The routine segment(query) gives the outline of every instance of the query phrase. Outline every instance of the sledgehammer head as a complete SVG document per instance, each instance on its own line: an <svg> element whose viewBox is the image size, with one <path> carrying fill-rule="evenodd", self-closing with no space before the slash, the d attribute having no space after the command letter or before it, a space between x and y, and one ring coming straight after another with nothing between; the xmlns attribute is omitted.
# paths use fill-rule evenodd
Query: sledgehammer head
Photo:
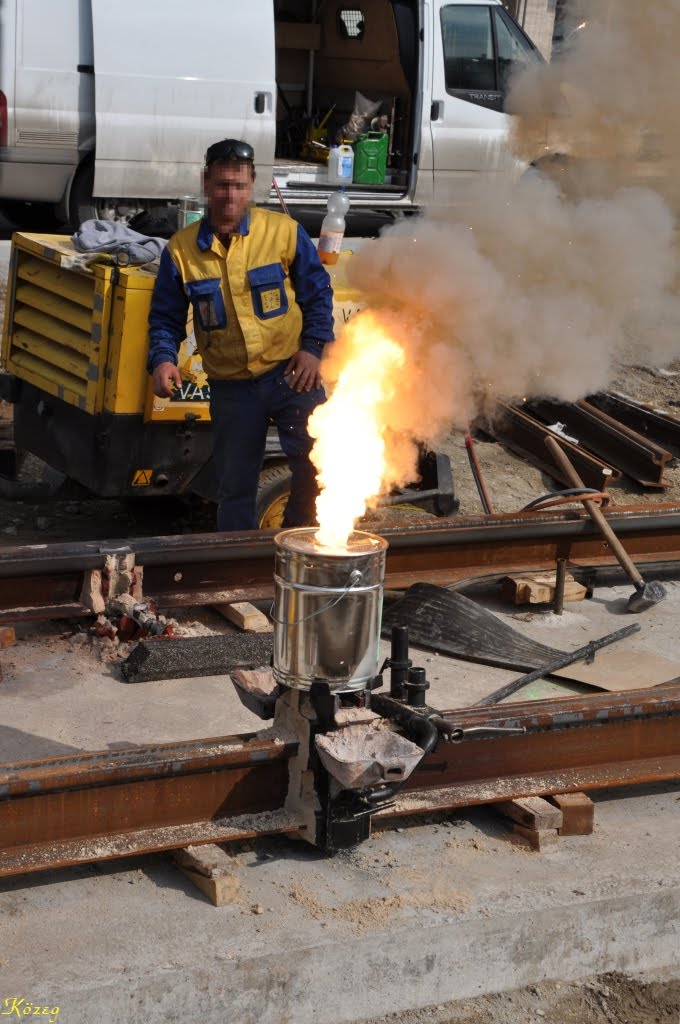
<svg viewBox="0 0 680 1024"><path fill-rule="evenodd" d="M659 581L652 581L651 582L636 584L636 591L629 597L627 608L628 612L637 613L647 610L650 607L659 603L665 599L667 595L666 589Z"/></svg>

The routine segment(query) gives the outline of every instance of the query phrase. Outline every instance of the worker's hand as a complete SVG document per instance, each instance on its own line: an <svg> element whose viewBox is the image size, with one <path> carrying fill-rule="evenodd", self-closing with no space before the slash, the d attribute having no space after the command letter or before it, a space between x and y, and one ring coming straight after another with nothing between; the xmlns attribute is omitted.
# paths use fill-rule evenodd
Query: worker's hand
<svg viewBox="0 0 680 1024"><path fill-rule="evenodd" d="M308 352L300 350L289 360L284 374L284 378L292 389L297 392L308 391L321 387L320 364L320 359Z"/></svg>
<svg viewBox="0 0 680 1024"><path fill-rule="evenodd" d="M152 379L152 387L154 395L160 398L169 398L172 396L173 386L180 389L182 385L182 379L178 367L170 361L166 361L157 365L153 370Z"/></svg>

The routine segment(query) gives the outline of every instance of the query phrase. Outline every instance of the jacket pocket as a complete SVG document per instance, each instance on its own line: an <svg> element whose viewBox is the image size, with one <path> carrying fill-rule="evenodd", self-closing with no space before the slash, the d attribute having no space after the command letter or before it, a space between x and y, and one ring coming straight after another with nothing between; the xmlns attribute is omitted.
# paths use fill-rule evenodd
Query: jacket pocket
<svg viewBox="0 0 680 1024"><path fill-rule="evenodd" d="M194 316L203 330L207 331L223 329L227 326L227 315L221 288L221 279L215 278L213 279L205 279L186 283L185 288L194 310Z"/></svg>
<svg viewBox="0 0 680 1024"><path fill-rule="evenodd" d="M247 272L250 285L255 313L260 319L265 320L282 315L288 311L288 298L284 286L285 272L281 264L276 263L252 269Z"/></svg>

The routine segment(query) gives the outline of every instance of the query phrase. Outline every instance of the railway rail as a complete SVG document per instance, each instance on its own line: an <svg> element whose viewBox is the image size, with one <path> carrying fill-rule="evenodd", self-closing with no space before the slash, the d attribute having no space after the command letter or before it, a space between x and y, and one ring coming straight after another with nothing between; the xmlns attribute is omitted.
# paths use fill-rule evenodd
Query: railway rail
<svg viewBox="0 0 680 1024"><path fill-rule="evenodd" d="M288 763L298 753L298 743L264 738L260 735L240 735L116 751L108 750L0 767L0 876L176 848L276 834L304 834L306 823L287 808ZM680 779L680 684L636 691L442 712L463 736L461 743L442 743L424 758L392 806L376 813L377 821L521 797ZM487 727L525 729L522 734L483 733Z"/></svg>
<svg viewBox="0 0 680 1024"><path fill-rule="evenodd" d="M106 542L60 543L0 549L0 621L10 621L91 616L96 609L92 595L105 602L114 571L124 562L137 581L138 592L158 606L168 608L270 598L273 592L274 530L247 533L186 535L114 540ZM386 590L401 590L420 580L459 588L475 581L491 580L516 570L537 571L553 568L558 558L565 558L572 573L601 578L619 570L617 561L585 511L555 511L468 517L379 531L389 542L385 583ZM608 513L608 519L634 561L654 570L655 577L680 565L680 504L661 504L649 507L622 507Z"/></svg>

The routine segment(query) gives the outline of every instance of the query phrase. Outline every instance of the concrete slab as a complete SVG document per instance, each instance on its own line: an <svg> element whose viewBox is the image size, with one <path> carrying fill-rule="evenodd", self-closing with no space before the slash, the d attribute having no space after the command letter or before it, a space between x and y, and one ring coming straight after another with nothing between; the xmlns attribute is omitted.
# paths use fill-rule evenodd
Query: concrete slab
<svg viewBox="0 0 680 1024"><path fill-rule="evenodd" d="M0 1002L15 997L60 1008L60 1019L69 1024L203 1020L225 1024L342 1024L550 980L569 982L607 971L676 970L680 935L680 887L676 875L680 786L664 784L652 788L594 794L597 824L591 837L561 837L553 853L536 854L520 843L489 809L392 824L358 849L327 860L305 844L277 838L229 849L241 893L232 905L214 909L164 854L0 881ZM85 637L65 638L63 626L21 626L18 645L2 651L0 762L58 753L247 731L262 725L239 704L224 677L131 685L122 683L108 643L91 647ZM568 609L562 618L494 606L509 623L551 646L575 647L622 624L628 586L597 591L593 600ZM414 662L425 665L432 682L431 701L445 708L465 705L516 675L413 651ZM675 630L680 590L672 584L667 602L639 618L642 632L624 642L630 648L680 657L680 638ZM201 613L202 629L225 629L211 613Z"/></svg>

